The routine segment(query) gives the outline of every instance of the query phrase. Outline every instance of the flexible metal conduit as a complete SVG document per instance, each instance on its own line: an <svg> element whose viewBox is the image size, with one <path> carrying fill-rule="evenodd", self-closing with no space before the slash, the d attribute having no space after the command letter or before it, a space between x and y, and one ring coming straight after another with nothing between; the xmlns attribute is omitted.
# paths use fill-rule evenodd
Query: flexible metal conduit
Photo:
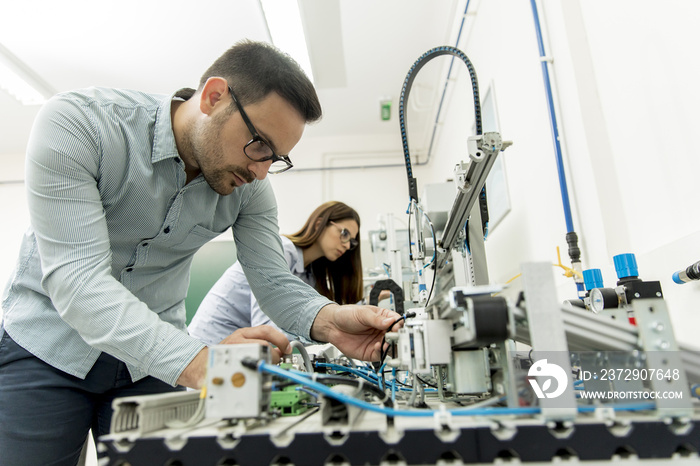
<svg viewBox="0 0 700 466"><path fill-rule="evenodd" d="M472 86L476 126L476 135L482 135L482 129L481 110L477 78L473 65L467 56L460 50L454 47L448 46L442 46L431 49L420 56L409 70L404 82L401 93L399 104L399 119L404 157L409 187L409 197L413 200L418 200L416 179L413 176L408 143L407 126L405 115L405 109L412 84L418 71L431 60L442 55L452 55L460 59L464 62L468 69Z"/></svg>
<svg viewBox="0 0 700 466"><path fill-rule="evenodd" d="M570 203L557 122L551 83L550 79L536 0L531 0L531 4L535 26L547 101L561 194L567 231L567 241L569 245L569 255L573 262L580 262L580 251L578 247L578 239L574 229ZM400 106L400 121L403 147L409 185L409 195L411 199L417 199L417 186L413 177L411 164L408 152L408 147L404 117L404 93L406 86L406 81L402 90ZM454 61L454 56L449 67L435 119L427 156L425 162L417 162L416 165L426 165L430 160L441 113L453 67ZM385 164L374 166L349 166L331 167L297 168L295 172L379 168L387 168L401 165ZM467 0L455 45L455 48L449 48L458 51L456 48L459 44L470 4L470 0ZM477 109L477 135L482 133L480 107ZM411 74L417 71L415 63L406 79L408 80ZM579 291L583 290L583 284L577 283ZM478 106L478 87L476 93L476 101ZM432 52L428 51L419 61ZM470 66L470 74L473 69Z"/></svg>

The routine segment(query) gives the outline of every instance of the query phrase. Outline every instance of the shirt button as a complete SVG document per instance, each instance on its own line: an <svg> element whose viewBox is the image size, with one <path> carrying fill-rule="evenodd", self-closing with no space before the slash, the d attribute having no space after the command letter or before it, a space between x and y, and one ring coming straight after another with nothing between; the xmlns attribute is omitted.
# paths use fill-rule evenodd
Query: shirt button
<svg viewBox="0 0 700 466"><path fill-rule="evenodd" d="M181 159L179 158L175 158L174 161L179 164L181 161Z"/></svg>
<svg viewBox="0 0 700 466"><path fill-rule="evenodd" d="M166 226L163 231L166 235L167 234L170 232L170 227L168 226Z"/></svg>

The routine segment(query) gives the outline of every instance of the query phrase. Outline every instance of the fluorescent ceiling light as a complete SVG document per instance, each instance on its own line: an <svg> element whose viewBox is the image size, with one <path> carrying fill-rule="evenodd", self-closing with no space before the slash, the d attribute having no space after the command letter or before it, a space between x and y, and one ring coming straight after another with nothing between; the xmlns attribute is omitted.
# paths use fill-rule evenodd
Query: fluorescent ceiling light
<svg viewBox="0 0 700 466"><path fill-rule="evenodd" d="M297 0L260 0L272 42L276 47L285 52L295 59L313 83L313 75L300 12L299 5Z"/></svg>
<svg viewBox="0 0 700 466"><path fill-rule="evenodd" d="M38 75L0 43L0 89L2 89L25 105L40 105L57 92Z"/></svg>

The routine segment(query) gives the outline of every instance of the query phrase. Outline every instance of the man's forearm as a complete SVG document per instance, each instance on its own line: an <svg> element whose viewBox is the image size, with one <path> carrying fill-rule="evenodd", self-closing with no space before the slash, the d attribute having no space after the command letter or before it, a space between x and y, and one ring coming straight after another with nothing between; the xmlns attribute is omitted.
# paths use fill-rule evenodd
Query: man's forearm
<svg viewBox="0 0 700 466"><path fill-rule="evenodd" d="M331 303L321 308L316 317L311 328L310 335L313 340L324 342L329 342L330 340L331 332L334 328L333 322L334 314L338 310L339 305L335 303Z"/></svg>
<svg viewBox="0 0 700 466"><path fill-rule="evenodd" d="M205 347L201 350L183 371L177 379L177 384L180 385L191 388L198 389L202 388L205 380L208 355L208 348Z"/></svg>

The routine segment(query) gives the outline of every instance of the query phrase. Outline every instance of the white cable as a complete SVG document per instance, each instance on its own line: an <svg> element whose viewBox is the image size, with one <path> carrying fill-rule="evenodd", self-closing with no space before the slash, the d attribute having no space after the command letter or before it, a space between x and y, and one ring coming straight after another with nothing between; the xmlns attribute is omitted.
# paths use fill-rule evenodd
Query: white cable
<svg viewBox="0 0 700 466"><path fill-rule="evenodd" d="M310 373L314 373L313 365L311 361L308 353L306 349L300 341L294 340L291 343L292 348L296 348L300 353L303 359L306 371Z"/></svg>
<svg viewBox="0 0 700 466"><path fill-rule="evenodd" d="M205 391L203 395L204 396L200 396L197 407L195 411L190 418L186 419L187 420L172 419L165 422L166 427L170 428L179 429L191 427L197 424L203 420L205 416Z"/></svg>

